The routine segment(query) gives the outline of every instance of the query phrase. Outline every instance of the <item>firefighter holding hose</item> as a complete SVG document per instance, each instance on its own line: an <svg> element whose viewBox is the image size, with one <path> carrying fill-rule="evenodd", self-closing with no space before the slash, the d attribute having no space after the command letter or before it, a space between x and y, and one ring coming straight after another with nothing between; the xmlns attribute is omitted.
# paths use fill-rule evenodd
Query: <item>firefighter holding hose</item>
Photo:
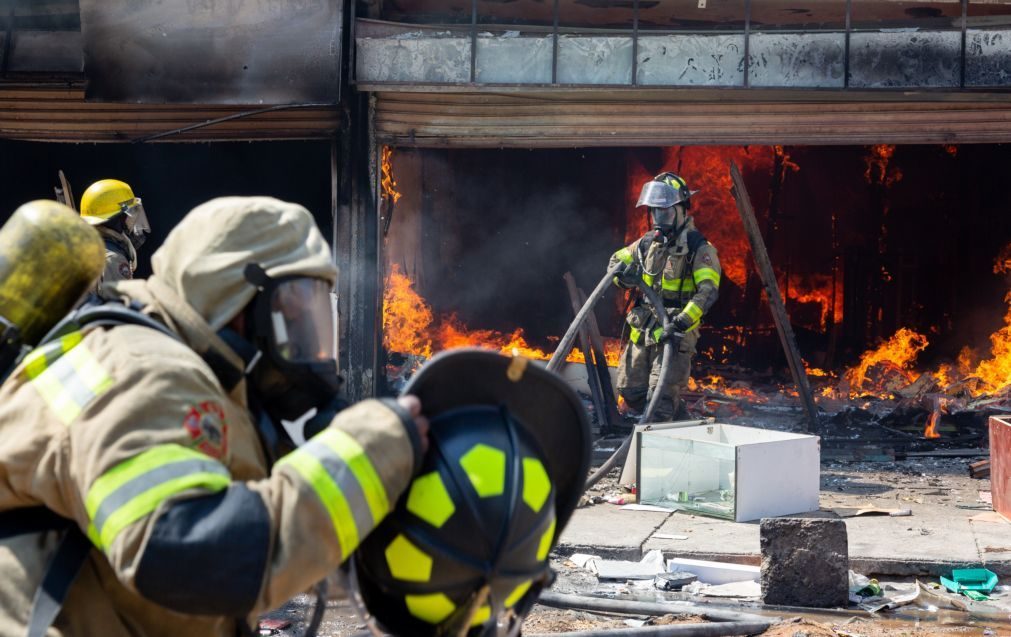
<svg viewBox="0 0 1011 637"><path fill-rule="evenodd" d="M635 293L633 304L626 317L629 333L629 340L622 354L618 370L617 387L620 394L631 408L642 412L659 381L663 342L679 337L666 395L671 398L675 419L687 415L680 394L687 386L702 319L717 300L721 270L716 249L695 226L690 213L691 199L697 192L689 189L684 179L670 172L664 172L643 185L636 207L648 207L652 227L644 236L611 255L609 269L623 262L626 267L613 281L620 288L635 288L640 280L658 292L672 324L665 331L642 293Z"/></svg>

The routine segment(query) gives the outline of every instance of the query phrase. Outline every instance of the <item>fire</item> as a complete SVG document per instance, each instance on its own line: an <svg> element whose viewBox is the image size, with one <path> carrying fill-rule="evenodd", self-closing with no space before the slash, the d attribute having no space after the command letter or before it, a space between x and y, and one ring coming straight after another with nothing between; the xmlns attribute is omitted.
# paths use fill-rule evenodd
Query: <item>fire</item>
<svg viewBox="0 0 1011 637"><path fill-rule="evenodd" d="M822 330L827 329L830 322L834 324L841 322L843 302L842 285L834 285L833 275L811 275L802 277L791 276L786 287L788 298L796 303L814 303L820 306L819 323L818 327Z"/></svg>
<svg viewBox="0 0 1011 637"><path fill-rule="evenodd" d="M415 355L428 358L435 352L456 347L477 346L494 349L506 354L522 356L537 360L549 360L552 352L535 347L527 342L522 328L518 328L508 334L494 330L472 330L467 328L455 314L436 318L430 305L417 293L410 278L402 273L395 263L386 277L383 313L384 346L388 351ZM604 339L605 357L609 366L617 366L620 354L620 342L616 339ZM586 359L581 351L574 350L566 360L583 363Z"/></svg>
<svg viewBox="0 0 1011 637"><path fill-rule="evenodd" d="M876 145L871 147L869 153L865 158L865 178L868 183L876 183L889 187L902 179L903 175L900 169L889 164L896 149L894 145Z"/></svg>
<svg viewBox="0 0 1011 637"><path fill-rule="evenodd" d="M728 383L727 379L717 374L710 374L703 378L690 377L688 384L689 391L719 394L723 396L745 398L754 403L762 403L767 402L768 398L758 394L744 383L738 382L732 382Z"/></svg>
<svg viewBox="0 0 1011 637"><path fill-rule="evenodd" d="M1011 292L1004 298L1008 305L1008 309L1004 319L1005 326L990 336L991 346L990 358L979 362L972 375L978 377L981 381L976 390L981 393L994 393L1011 384Z"/></svg>
<svg viewBox="0 0 1011 637"><path fill-rule="evenodd" d="M933 439L940 437L937 427L941 417L941 412L938 410L934 410L928 418L927 424L924 430L924 438Z"/></svg>
<svg viewBox="0 0 1011 637"><path fill-rule="evenodd" d="M1006 274L1011 273L1011 243L1002 248L995 262L993 269L994 274Z"/></svg>
<svg viewBox="0 0 1011 637"><path fill-rule="evenodd" d="M947 412L947 400L939 396L933 398L933 409L927 421L924 431L924 437L928 439L935 439L941 437L938 428L942 415Z"/></svg>
<svg viewBox="0 0 1011 637"><path fill-rule="evenodd" d="M413 288L413 282L400 272L398 265L393 265L386 279L386 289L384 294L383 317L384 344L387 350L414 354L429 358L433 352L433 346L430 329L434 319L431 308Z"/></svg>
<svg viewBox="0 0 1011 637"><path fill-rule="evenodd" d="M915 380L912 366L917 356L928 344L927 338L923 335L906 328L902 328L876 349L863 354L859 363L856 367L846 372L845 377L849 384L853 395L858 395L868 382L868 373L876 366L882 366L903 376L909 384Z"/></svg>
<svg viewBox="0 0 1011 637"><path fill-rule="evenodd" d="M385 198L394 204L401 198L402 194L396 190L397 183L393 177L392 170L392 159L393 149L388 146L383 146L381 152L381 186L384 199Z"/></svg>

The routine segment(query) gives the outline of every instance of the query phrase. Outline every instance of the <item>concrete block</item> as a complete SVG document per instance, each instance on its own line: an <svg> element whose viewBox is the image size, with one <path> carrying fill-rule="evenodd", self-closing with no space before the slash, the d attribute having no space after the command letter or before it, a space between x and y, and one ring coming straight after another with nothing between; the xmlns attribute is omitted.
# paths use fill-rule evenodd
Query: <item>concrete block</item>
<svg viewBox="0 0 1011 637"><path fill-rule="evenodd" d="M762 557L761 570L761 581L764 603L771 604L828 608L848 605L848 581L849 561L846 523L841 520L798 518L766 518L761 520L760 535Z"/></svg>

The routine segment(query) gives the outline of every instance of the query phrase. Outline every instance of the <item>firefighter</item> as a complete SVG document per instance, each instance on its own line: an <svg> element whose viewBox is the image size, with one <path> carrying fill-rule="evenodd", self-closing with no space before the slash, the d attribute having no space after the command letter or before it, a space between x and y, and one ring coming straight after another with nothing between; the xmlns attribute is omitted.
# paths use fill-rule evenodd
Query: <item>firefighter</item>
<svg viewBox="0 0 1011 637"><path fill-rule="evenodd" d="M677 346L666 394L672 401L675 418L686 414L680 396L688 382L702 319L717 300L721 271L716 249L696 228L690 215L692 192L681 177L667 171L644 184L636 207L647 206L652 227L643 237L612 255L609 268L621 263L627 264L624 272L615 278L615 284L623 288L635 288L639 279L659 293L672 324L666 334L641 293L637 293L626 318L629 330L629 340L622 354L617 377L617 389L628 405L639 412L644 409L658 385L664 340L677 338Z"/></svg>
<svg viewBox="0 0 1011 637"><path fill-rule="evenodd" d="M422 461L428 426L416 398L364 401L342 411L305 444L295 449L279 423L326 404L339 386L330 293L337 275L329 250L311 215L300 206L262 197L213 199L188 213L153 256L150 279L117 282L109 289L121 302L80 309L54 329L55 334L24 359L0 388L0 570L0 635L54 635L245 635L254 617L305 590L343 562L391 510Z"/></svg>
<svg viewBox="0 0 1011 637"><path fill-rule="evenodd" d="M135 196L131 187L124 182L113 179L105 179L93 183L82 195L80 210L81 217L99 231L106 245L106 267L94 291L100 296L104 286L122 280L132 279L137 267L137 251L145 241L150 228L141 199Z"/></svg>

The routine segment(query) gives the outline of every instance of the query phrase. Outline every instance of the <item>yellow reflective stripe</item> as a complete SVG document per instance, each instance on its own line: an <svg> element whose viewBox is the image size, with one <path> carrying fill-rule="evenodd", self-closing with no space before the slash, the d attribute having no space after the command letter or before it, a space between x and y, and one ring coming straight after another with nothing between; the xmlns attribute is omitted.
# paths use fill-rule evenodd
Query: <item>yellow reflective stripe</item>
<svg viewBox="0 0 1011 637"><path fill-rule="evenodd" d="M360 444L344 431L335 428L331 428L312 439L327 446L339 456L348 466L361 487L370 510L375 524L379 523L391 509L386 491L382 481L368 456Z"/></svg>
<svg viewBox="0 0 1011 637"><path fill-rule="evenodd" d="M653 340L659 342L663 334L663 327L657 327L652 331Z"/></svg>
<svg viewBox="0 0 1011 637"><path fill-rule="evenodd" d="M346 557L357 548L359 537L353 514L342 491L332 479L320 460L300 449L282 458L277 464L278 467L290 466L311 486L327 511L336 533L342 556Z"/></svg>
<svg viewBox="0 0 1011 637"><path fill-rule="evenodd" d="M631 343L638 344L641 340L642 335L641 330L634 327L630 327L630 331L629 335Z"/></svg>
<svg viewBox="0 0 1011 637"><path fill-rule="evenodd" d="M646 273L643 273L642 278L645 283L649 286L652 286L654 282L655 278L654 276Z"/></svg>
<svg viewBox="0 0 1011 637"><path fill-rule="evenodd" d="M75 331L30 352L24 361L24 373L30 380L36 378L61 356L81 342L83 336L79 331Z"/></svg>
<svg viewBox="0 0 1011 637"><path fill-rule="evenodd" d="M230 473L221 463L197 451L176 444L168 444L154 447L117 465L106 472L91 485L84 503L90 520L88 535L96 546L103 549L109 547L121 531L134 522L154 511L163 501L185 490L199 488L214 492L227 488L231 481Z"/></svg>
<svg viewBox="0 0 1011 637"><path fill-rule="evenodd" d="M703 314L703 310L693 301L689 301L689 302L685 307L683 311L691 317L693 321L698 322L701 318Z"/></svg>
<svg viewBox="0 0 1011 637"><path fill-rule="evenodd" d="M700 284L706 280L710 281L718 288L720 284L721 276L715 269L705 267L694 270L693 277L695 283Z"/></svg>
<svg viewBox="0 0 1011 637"><path fill-rule="evenodd" d="M614 253L613 258L616 258L620 261L625 264L631 264L633 260L633 256L630 250L626 247Z"/></svg>
<svg viewBox="0 0 1011 637"><path fill-rule="evenodd" d="M662 280L662 289L666 291L678 291L681 289L682 281L681 279L669 279L665 277Z"/></svg>
<svg viewBox="0 0 1011 637"><path fill-rule="evenodd" d="M32 354L26 364L25 372L32 385L61 421L69 425L91 401L109 389L114 381L97 359L86 346L82 345L80 333L74 332Z"/></svg>

